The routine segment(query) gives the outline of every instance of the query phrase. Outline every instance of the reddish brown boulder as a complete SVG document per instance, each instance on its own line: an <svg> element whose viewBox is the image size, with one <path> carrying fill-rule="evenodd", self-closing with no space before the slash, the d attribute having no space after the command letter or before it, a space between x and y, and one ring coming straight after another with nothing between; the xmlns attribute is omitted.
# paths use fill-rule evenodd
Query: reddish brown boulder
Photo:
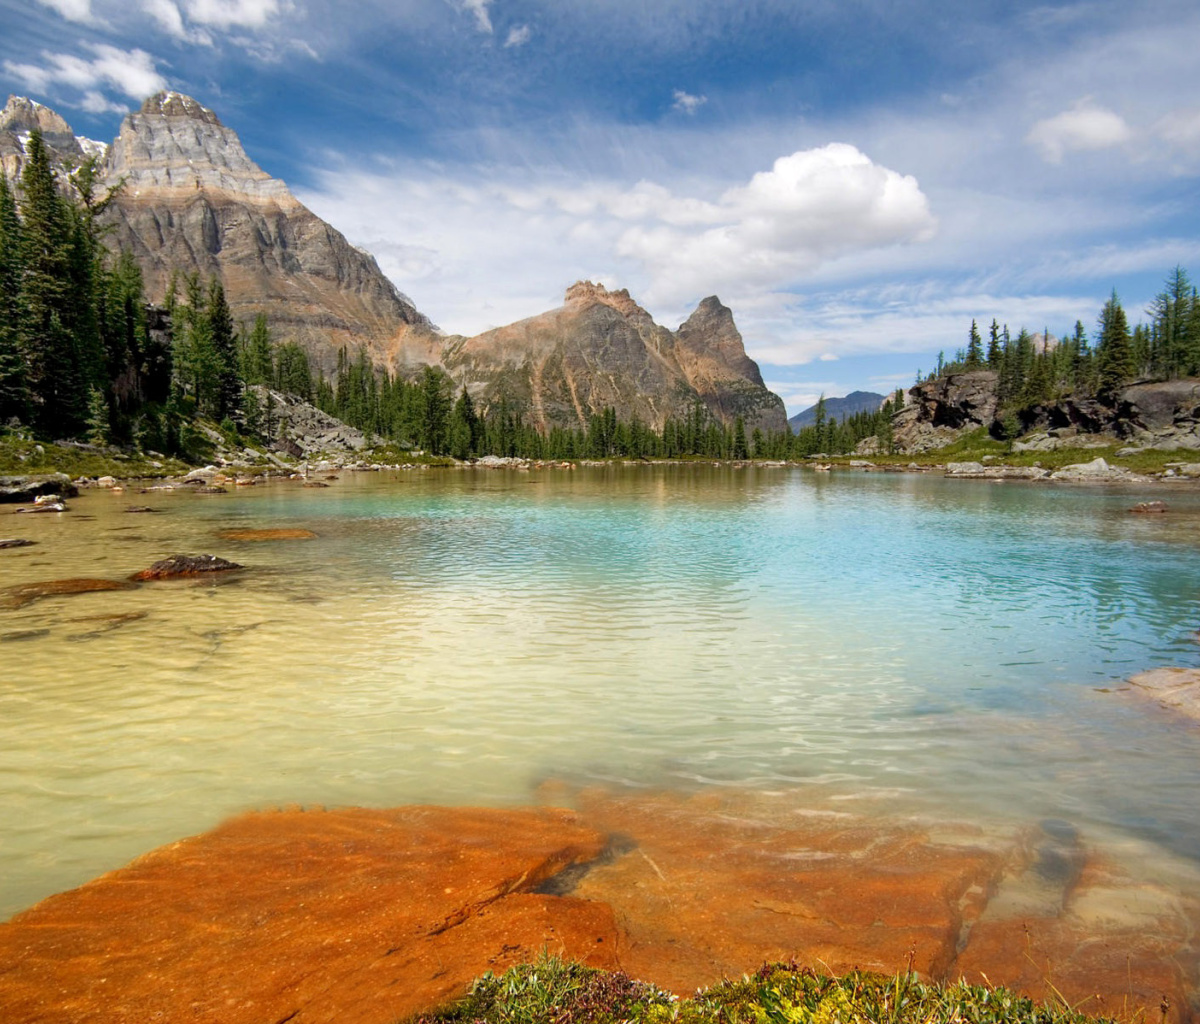
<svg viewBox="0 0 1200 1024"><path fill-rule="evenodd" d="M194 555L174 555L156 562L147 569L135 573L130 579L136 581L144 581L197 576L242 569L241 565L210 554Z"/></svg>
<svg viewBox="0 0 1200 1024"><path fill-rule="evenodd" d="M392 810L289 811L245 815L198 837L167 845L78 889L49 898L0 927L0 1006L5 1024L172 1021L260 1024L275 1021L389 1024L461 992L476 975L534 957L542 948L604 967L616 966L617 930L607 907L530 891L565 867L600 855L606 840L567 811L417 807Z"/></svg>

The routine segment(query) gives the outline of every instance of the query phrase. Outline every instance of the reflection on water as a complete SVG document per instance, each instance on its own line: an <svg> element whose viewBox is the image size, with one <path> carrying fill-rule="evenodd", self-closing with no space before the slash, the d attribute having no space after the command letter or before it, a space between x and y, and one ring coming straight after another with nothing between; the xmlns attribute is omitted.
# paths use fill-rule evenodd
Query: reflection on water
<svg viewBox="0 0 1200 1024"><path fill-rule="evenodd" d="M123 579L166 554L211 552L247 565L247 571L218 579L147 584L132 590L47 596L0 615L0 915L115 866L162 842L202 830L237 809L283 804L524 803L545 779L682 788L712 786L811 792L813 806L846 799L896 812L985 820L1065 820L1091 842L1136 846L1140 860L1200 861L1199 733L1096 690L1154 664L1197 664L1199 496L1172 493L1169 517L1129 516L1135 493L782 469L641 467L604 470L347 475L324 490L280 482L227 495L85 493L64 516L19 517L0 532L36 540L37 546L0 551L0 589L64 578ZM222 540L223 530L312 530L314 540ZM158 514L129 514L134 502L151 504Z"/></svg>

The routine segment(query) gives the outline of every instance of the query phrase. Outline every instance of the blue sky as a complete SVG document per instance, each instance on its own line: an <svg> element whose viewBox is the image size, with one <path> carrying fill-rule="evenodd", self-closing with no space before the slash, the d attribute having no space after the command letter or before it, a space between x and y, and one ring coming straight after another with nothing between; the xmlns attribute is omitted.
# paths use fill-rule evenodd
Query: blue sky
<svg viewBox="0 0 1200 1024"><path fill-rule="evenodd" d="M794 413L823 393L891 389L964 344L972 317L1064 333L1080 318L1089 329L1114 286L1135 322L1176 263L1200 275L1200 15L1194 2L971 3L936 0L655 0L403 0L335 4L326 0L0 0L0 88L51 104L82 134L107 141L117 133L122 113L162 86L193 94L239 133L251 156L378 261L419 308L447 330L470 334L554 307L570 282L585 277L628 290L662 322L674 328L706 294L717 294L733 309L750 353Z"/></svg>

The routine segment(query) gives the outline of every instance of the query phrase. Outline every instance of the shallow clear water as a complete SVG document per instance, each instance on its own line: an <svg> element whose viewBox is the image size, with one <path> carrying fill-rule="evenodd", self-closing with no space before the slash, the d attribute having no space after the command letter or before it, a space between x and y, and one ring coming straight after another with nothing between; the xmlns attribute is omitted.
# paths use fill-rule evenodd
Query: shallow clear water
<svg viewBox="0 0 1200 1024"><path fill-rule="evenodd" d="M1068 819L1092 842L1137 850L1138 861L1200 865L1200 731L1104 689L1143 667L1200 664L1200 493L1169 492L1170 516L1130 516L1139 493L895 475L701 467L638 467L573 471L451 471L347 475L324 490L280 482L224 495L85 493L65 516L5 516L0 536L27 536L39 546L0 552L0 586L78 576L122 578L171 552L213 552L246 564L249 571L217 581L153 583L128 591L48 598L0 613L0 909L3 916L242 809L283 804L526 803L543 779L682 787L712 785L795 791L802 800L858 799L886 811L985 821ZM220 529L304 526L318 539L252 543L218 539ZM146 502L161 512L129 515L125 507Z"/></svg>

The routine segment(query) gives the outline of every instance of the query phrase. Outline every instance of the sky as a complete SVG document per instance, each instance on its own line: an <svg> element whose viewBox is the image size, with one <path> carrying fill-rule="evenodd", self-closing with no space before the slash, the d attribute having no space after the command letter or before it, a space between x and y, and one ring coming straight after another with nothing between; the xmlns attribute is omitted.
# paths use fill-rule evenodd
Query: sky
<svg viewBox="0 0 1200 1024"><path fill-rule="evenodd" d="M559 306L566 286L583 278L626 289L660 322L673 329L709 294L731 307L751 356L791 412L856 389L889 392L965 346L972 319L1064 335L1079 319L1092 334L1100 308L1114 289L1136 323L1175 265L1200 273L1200 10L1193 0L1093 0L1046 5L1007 0L122 0L0 0L0 92L27 95L58 110L78 133L107 142L143 97L165 87L192 94L238 133L251 157L354 243L372 251L384 272L442 329L469 335Z"/></svg>

